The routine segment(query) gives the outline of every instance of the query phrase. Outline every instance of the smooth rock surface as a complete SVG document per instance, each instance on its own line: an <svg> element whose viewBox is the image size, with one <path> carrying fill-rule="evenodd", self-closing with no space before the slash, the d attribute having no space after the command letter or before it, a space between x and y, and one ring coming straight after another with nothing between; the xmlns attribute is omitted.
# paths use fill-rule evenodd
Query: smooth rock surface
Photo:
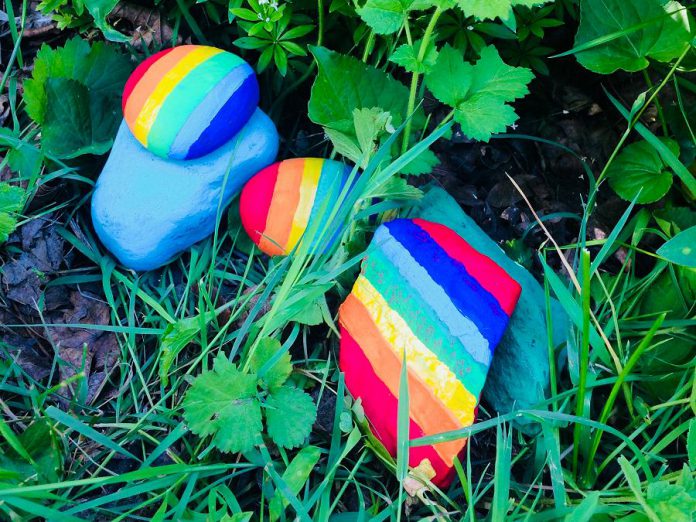
<svg viewBox="0 0 696 522"><path fill-rule="evenodd" d="M286 255L298 244L306 229L323 212L330 212L334 206L350 175L352 168L337 161L315 158L294 158L274 163L257 174L244 187L240 200L240 213L243 225L252 240L264 253L271 255Z"/></svg>
<svg viewBox="0 0 696 522"><path fill-rule="evenodd" d="M92 199L92 218L95 229L102 242L126 267L137 270L148 270L162 266L178 254L214 231L218 211L222 212L248 179L275 160L278 148L278 134L272 121L258 108L249 121L233 139L213 152L198 159L186 161L169 160L158 157L148 151L134 138L126 124L122 122L109 158L97 182Z"/></svg>
<svg viewBox="0 0 696 522"><path fill-rule="evenodd" d="M506 270L522 287L521 295L506 331L497 349L483 393L486 399L498 413L504 414L517 409L534 408L546 398L545 394L549 381L549 366L547 341L546 304L543 286L526 269L508 257L505 253L476 223L444 189L432 186L411 214L435 222L447 224L475 248L489 257ZM569 320L558 300L551 298L552 326L553 341L556 346L566 341L569 330ZM538 425L525 418L518 418L514 422L522 429L533 428Z"/></svg>
<svg viewBox="0 0 696 522"><path fill-rule="evenodd" d="M124 88L122 105L124 118L136 139L151 152L164 158L193 159L204 156L223 145L243 127L257 108L259 96L259 88L255 73L249 64L235 54L209 46L195 45L182 45L156 53L141 63L131 75Z"/></svg>
<svg viewBox="0 0 696 522"><path fill-rule="evenodd" d="M478 402L496 348L505 331L520 294L520 286L496 263L476 250L449 227L420 219L398 219L382 225L377 229L363 261L361 273L339 311L341 333L339 366L345 374L346 387L355 398L361 398L363 407L375 435L392 455L396 455L397 441L398 400L403 358L405 353L409 391L410 439L434 435L470 426L475 420ZM433 483L446 486L452 478L454 460L464 449L467 440L459 439L434 445L414 447L409 452L410 465L416 467L426 458L436 473Z"/></svg>

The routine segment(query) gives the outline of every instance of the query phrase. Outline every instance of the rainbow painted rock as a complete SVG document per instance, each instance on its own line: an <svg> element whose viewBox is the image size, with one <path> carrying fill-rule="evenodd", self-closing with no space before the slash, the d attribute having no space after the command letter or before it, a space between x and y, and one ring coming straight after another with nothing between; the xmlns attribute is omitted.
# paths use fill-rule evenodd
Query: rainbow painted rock
<svg viewBox="0 0 696 522"><path fill-rule="evenodd" d="M331 209L331 203L336 201L350 175L351 168L337 161L314 158L299 158L278 162L264 169L251 179L243 189L240 201L240 214L244 228L257 246L264 252L270 255L286 255L297 245L311 220L319 214L323 208Z"/></svg>
<svg viewBox="0 0 696 522"><path fill-rule="evenodd" d="M256 109L259 98L259 88L253 68L238 56L214 47L194 45L185 45L159 52L141 63L132 74L124 89L122 105L125 120L134 137L151 152L163 158L184 159L194 159L205 155L224 145L244 126Z"/></svg>
<svg viewBox="0 0 696 522"><path fill-rule="evenodd" d="M365 413L375 434L392 455L396 455L399 380L404 352L406 357L409 393L410 439L437 434L470 426L475 420L478 402L495 349L503 334L520 295L520 285L492 260L478 252L452 230L442 225L418 219L400 219L382 225L377 229L362 265L362 270L350 294L340 308L339 317L341 330L340 365L348 389L355 398L361 397ZM452 479L454 458L461 454L467 440L461 439L449 442L410 448L409 464L416 467L426 458L436 473L433 483L445 487Z"/></svg>

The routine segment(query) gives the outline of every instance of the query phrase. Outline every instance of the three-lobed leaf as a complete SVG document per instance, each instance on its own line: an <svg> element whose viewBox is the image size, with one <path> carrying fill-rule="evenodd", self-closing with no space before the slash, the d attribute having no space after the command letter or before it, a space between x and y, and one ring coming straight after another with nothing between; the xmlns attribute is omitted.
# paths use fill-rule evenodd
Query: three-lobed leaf
<svg viewBox="0 0 696 522"><path fill-rule="evenodd" d="M460 52L446 44L440 52L435 64L425 77L426 84L436 98L454 109L454 118L461 126L462 132L472 139L488 141L492 134L505 131L506 127L513 124L518 118L513 108L507 104L529 93L528 84L534 77L531 71L523 67L513 67L504 63L495 47L489 46L482 49L479 60L473 65L465 62Z"/></svg>
<svg viewBox="0 0 696 522"><path fill-rule="evenodd" d="M262 420L260 403L257 398L256 375L242 372L222 354L218 354L214 362L213 370L200 374L187 392L183 402L184 418L192 432L202 437L213 435L212 443L223 452L244 452L252 448L259 440L262 429Z"/></svg>

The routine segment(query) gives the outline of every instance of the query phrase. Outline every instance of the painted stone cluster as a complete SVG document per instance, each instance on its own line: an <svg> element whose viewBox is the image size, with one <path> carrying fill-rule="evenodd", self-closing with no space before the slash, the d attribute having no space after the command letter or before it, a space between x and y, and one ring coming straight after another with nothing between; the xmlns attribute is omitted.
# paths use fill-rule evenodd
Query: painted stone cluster
<svg viewBox="0 0 696 522"><path fill-rule="evenodd" d="M102 242L125 266L137 270L148 270L162 266L178 254L212 233L218 216L252 176L275 160L278 148L278 134L272 121L257 107L259 92L258 83L251 67L240 58L228 52L205 46L187 45L162 51L140 64L126 84L123 99L124 120L117 134L112 151L97 182L92 201L92 216L95 229Z"/></svg>
<svg viewBox="0 0 696 522"><path fill-rule="evenodd" d="M442 225L418 219L399 219L382 225L377 229L351 293L340 307L339 316L341 330L340 367L345 374L346 386L354 397L360 397L375 434L392 454L396 454L398 394L403 353L407 364L410 406L410 439L442 433L471 425L475 419L477 405L495 349L503 334L520 295L520 286L490 259L475 250L452 230ZM436 474L433 482L439 485L446 485L451 478L454 457L460 454L467 441L462 440L412 448L409 456L410 464L415 467L427 458Z"/></svg>
<svg viewBox="0 0 696 522"><path fill-rule="evenodd" d="M140 271L157 268L211 233L220 214L241 189L240 211L243 227L260 250L271 256L291 254L309 227L325 225L317 219L329 220L339 195L349 190L352 168L335 161L316 158L294 158L274 163L278 148L278 134L272 121L258 108L259 88L252 68L238 56L212 47L187 45L160 52L142 63L127 82L123 96L123 121L93 195L92 212L95 229L106 247L126 266ZM410 435L412 439L459 429L473 424L479 400L494 353L520 297L521 287L503 268L479 252L449 227L421 219L398 219L378 226L351 292L340 307L340 365L349 392L361 401L374 433L393 456L396 452L399 383L404 356L408 378ZM453 460L463 452L465 439L410 449L409 463L416 467L426 459L435 473L433 483L444 487L452 478Z"/></svg>
<svg viewBox="0 0 696 522"><path fill-rule="evenodd" d="M240 201L240 213L244 228L257 246L268 255L287 255L298 244L310 221L315 221L320 214L327 220L333 202L337 200L349 178L351 169L342 163L336 161L314 158L298 158L278 162L264 169L251 179L243 189Z"/></svg>

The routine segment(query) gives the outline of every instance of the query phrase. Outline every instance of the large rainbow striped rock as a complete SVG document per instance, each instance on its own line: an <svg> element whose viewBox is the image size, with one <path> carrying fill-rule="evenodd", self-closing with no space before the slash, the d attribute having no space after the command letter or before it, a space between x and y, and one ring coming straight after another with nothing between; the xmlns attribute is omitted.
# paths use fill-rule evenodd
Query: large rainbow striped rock
<svg viewBox="0 0 696 522"><path fill-rule="evenodd" d="M314 158L298 158L278 162L264 169L251 179L243 189L240 201L240 213L243 226L253 241L264 252L270 255L286 255L297 245L311 220L320 213L323 207L330 211L332 202L336 201L351 173L351 168L337 161Z"/></svg>
<svg viewBox="0 0 696 522"><path fill-rule="evenodd" d="M133 135L143 146L160 157L179 159L193 159L206 155L224 144L237 133L250 118L257 106L259 98L259 87L253 69L237 55L213 47L194 45L184 45L162 51L152 56L140 64L131 75L124 89L122 106L125 120Z"/></svg>
<svg viewBox="0 0 696 522"><path fill-rule="evenodd" d="M377 229L351 293L340 307L339 316L341 330L340 365L348 389L355 398L361 397L365 413L376 435L392 455L396 454L399 380L404 352L406 357L409 391L410 439L442 433L471 425L475 419L478 402L494 352L504 332L521 292L520 286L492 260L478 252L452 230L442 225L418 219L400 219L382 225ZM461 454L466 442L461 439L449 442L410 448L409 465L416 466L427 458L436 473L433 483L446 486L452 478L453 459Z"/></svg>

